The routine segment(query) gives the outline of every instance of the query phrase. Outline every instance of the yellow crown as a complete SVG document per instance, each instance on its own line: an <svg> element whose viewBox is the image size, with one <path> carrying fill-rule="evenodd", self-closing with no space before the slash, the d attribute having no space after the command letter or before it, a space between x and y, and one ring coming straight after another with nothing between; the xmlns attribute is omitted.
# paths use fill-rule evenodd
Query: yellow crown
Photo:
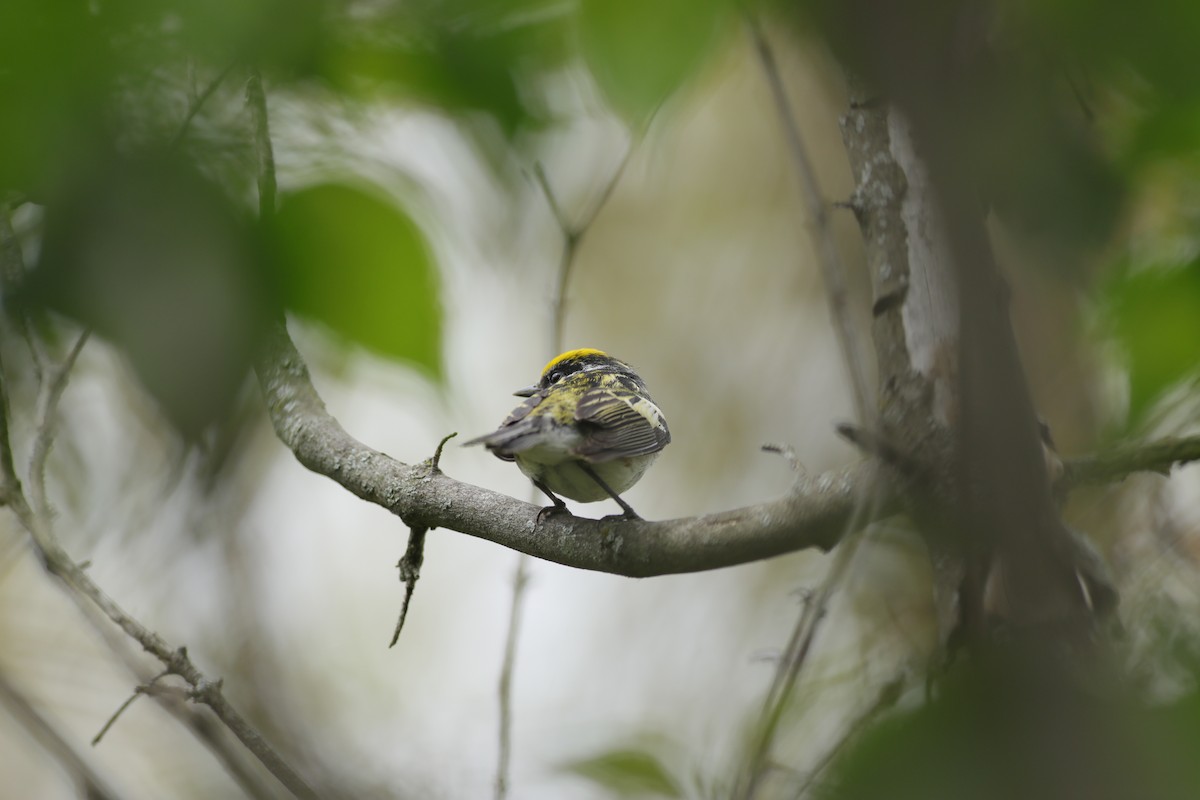
<svg viewBox="0 0 1200 800"><path fill-rule="evenodd" d="M560 363L573 358L591 356L599 356L607 358L608 354L600 350L591 348L581 348L567 351L557 356L548 362L543 369L542 374L546 374Z"/></svg>

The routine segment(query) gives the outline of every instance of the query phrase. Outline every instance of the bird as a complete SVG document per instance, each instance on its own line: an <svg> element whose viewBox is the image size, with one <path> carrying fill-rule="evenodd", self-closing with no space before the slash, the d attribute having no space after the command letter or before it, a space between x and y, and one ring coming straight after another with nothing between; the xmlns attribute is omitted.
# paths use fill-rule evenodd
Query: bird
<svg viewBox="0 0 1200 800"><path fill-rule="evenodd" d="M514 392L515 396L527 398L491 433L465 442L463 446L482 445L502 460L512 461L553 504L542 512L566 511L563 497L582 502L593 502L611 498L619 504L627 519L641 518L620 495L637 483L672 438L665 417L648 392L646 384L631 366L598 349L580 348L561 353L546 364L537 383Z"/></svg>

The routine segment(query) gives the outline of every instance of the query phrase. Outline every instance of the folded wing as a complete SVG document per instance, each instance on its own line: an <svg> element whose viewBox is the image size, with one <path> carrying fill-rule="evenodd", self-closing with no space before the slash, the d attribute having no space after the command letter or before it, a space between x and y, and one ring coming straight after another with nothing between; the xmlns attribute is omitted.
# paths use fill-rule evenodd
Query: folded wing
<svg viewBox="0 0 1200 800"><path fill-rule="evenodd" d="M575 418L585 430L584 442L576 448L576 453L590 461L601 462L650 454L661 450L672 440L660 409L646 397L619 387L597 387L587 391L580 400L575 413Z"/></svg>

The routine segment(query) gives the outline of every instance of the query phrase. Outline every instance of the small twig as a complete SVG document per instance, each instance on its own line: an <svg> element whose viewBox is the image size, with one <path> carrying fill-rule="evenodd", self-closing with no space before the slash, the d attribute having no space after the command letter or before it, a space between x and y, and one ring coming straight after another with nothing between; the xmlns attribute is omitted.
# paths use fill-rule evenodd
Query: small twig
<svg viewBox="0 0 1200 800"><path fill-rule="evenodd" d="M520 631L525 589L528 582L528 556L520 554L513 579L509 624L506 637L498 690L499 698L498 743L499 748L497 773L495 784L495 800L506 800L509 783L509 768L511 761L512 693L518 639Z"/></svg>
<svg viewBox="0 0 1200 800"><path fill-rule="evenodd" d="M749 10L743 8L743 18L762 67L784 128L787 143L809 213L807 225L824 281L829 308L850 381L857 419L863 425L873 425L872 405L869 400L869 383L858 332L851 317L845 268L834 240L827 207L790 103L773 51L757 20ZM860 534L845 536L837 551L834 563L820 588L804 605L764 703L759 730L737 780L734 796L745 800L754 797L769 759L777 729L825 614L829 599L848 573L861 538ZM869 486L857 496L853 513L845 529L847 533L856 531L861 523L873 517L882 501L879 496L871 497Z"/></svg>
<svg viewBox="0 0 1200 800"><path fill-rule="evenodd" d="M5 207L0 207L0 292L7 296L18 291L26 277L26 268L23 252L16 233L12 226L9 209ZM16 307L11 315L11 321L30 351L35 382L40 386L42 379L42 370L43 362L41 350L30 327L29 322L22 309Z"/></svg>
<svg viewBox="0 0 1200 800"><path fill-rule="evenodd" d="M444 448L448 441L457 436L459 432L452 432L441 439L437 446L434 454L430 461L430 467L431 473L440 473L440 459L443 453Z"/></svg>
<svg viewBox="0 0 1200 800"><path fill-rule="evenodd" d="M72 597L78 601L86 599L99 608L101 612L165 666L167 672L178 675L192 687L191 698L209 707L224 724L246 747L296 798L318 798L317 793L265 740L229 702L220 691L220 682L209 681L189 658L185 648L172 649L160 636L147 628L123 610L80 569L58 545L41 519L37 518L31 536L47 570L72 590Z"/></svg>
<svg viewBox="0 0 1200 800"><path fill-rule="evenodd" d="M210 82L206 86L202 92L193 99L179 128L173 137L169 145L170 150L176 150L181 144L193 120L203 106L225 80L236 65L236 61L231 63L226 67Z"/></svg>
<svg viewBox="0 0 1200 800"><path fill-rule="evenodd" d="M652 113L648 116L641 130L635 133L621 160L612 174L609 180L599 195L595 199L591 208L576 227L576 239L580 240L591 228L593 223L607 203L624 174L638 143L644 137L658 111L657 106Z"/></svg>
<svg viewBox="0 0 1200 800"><path fill-rule="evenodd" d="M155 683L166 676L171 674L169 670L164 670L144 683L137 686L132 693L116 710L104 724L99 731L91 741L91 746L96 746L118 719L132 704L137 698L149 692Z"/></svg>
<svg viewBox="0 0 1200 800"><path fill-rule="evenodd" d="M1106 451L1076 458L1064 460L1062 482L1069 488L1106 483L1122 479L1131 473L1147 471L1167 475L1174 466L1200 461L1200 436L1172 437L1144 443L1122 445Z"/></svg>
<svg viewBox="0 0 1200 800"><path fill-rule="evenodd" d="M550 184L542 164L538 161L534 166L534 175L560 230L563 241L560 257L555 296L551 338L555 355L562 350L567 291L578 248L597 217L609 200L627 167L637 144L647 131L657 112L657 108L648 117L642 129L634 135L621 160L589 211L575 224L570 223Z"/></svg>
<svg viewBox="0 0 1200 800"><path fill-rule="evenodd" d="M821 622L826 613L829 600L838 586L844 581L862 539L862 534L846 536L835 552L835 560L819 589L805 599L801 613L767 694L760 717L759 729L755 735L746 761L739 773L733 794L734 799L745 800L755 797L762 777L770 760L770 753L777 731L802 669L807 660Z"/></svg>
<svg viewBox="0 0 1200 800"><path fill-rule="evenodd" d="M257 182L259 194L259 210L261 221L266 222L273 217L275 209L277 190L274 155L270 136L269 119L264 88L260 73L256 70L252 70L246 84L245 95L251 114L254 132L254 143L258 166L257 173Z"/></svg>
<svg viewBox="0 0 1200 800"><path fill-rule="evenodd" d="M879 714L895 705L899 699L905 682L904 675L899 675L881 686L873 703L853 720L834 744L811 769L795 793L796 798L804 797L820 776L844 749L860 735L863 731Z"/></svg>
<svg viewBox="0 0 1200 800"><path fill-rule="evenodd" d="M389 645L389 649L395 646L404 626L410 604L423 563L426 535L431 528L425 526L410 526L410 534L405 553L397 564L400 579L405 585L405 591L400 612ZM434 454L428 462L430 474L441 474L440 461L446 443L458 435L456 431L444 436L437 446Z"/></svg>
<svg viewBox="0 0 1200 800"><path fill-rule="evenodd" d="M405 622L409 607L416 583L420 576L420 570L423 564L423 554L428 528L420 526L411 526L406 552L397 564L400 579L405 585L405 591L398 619L388 648L394 647L398 640Z"/></svg>
<svg viewBox="0 0 1200 800"><path fill-rule="evenodd" d="M11 506L23 525L32 516L26 504L22 487L14 464L12 447L10 442L8 421L10 413L6 376L0 364L0 505Z"/></svg>
<svg viewBox="0 0 1200 800"><path fill-rule="evenodd" d="M80 797L85 797L89 800L115 800L119 797L53 725L37 711L30 701L10 683L7 676L0 672L0 703L4 704L12 715L46 751L50 753L66 770L78 785Z"/></svg>
<svg viewBox="0 0 1200 800"><path fill-rule="evenodd" d="M859 335L849 312L849 291L846 280L847 269L842 260L835 242L824 197L808 154L773 52L764 32L751 11L743 8L743 18L761 65L784 128L787 143L809 214L806 222L824 281L829 306L843 358L849 375L857 419L866 425L872 419L868 378Z"/></svg>
<svg viewBox="0 0 1200 800"><path fill-rule="evenodd" d="M792 471L802 476L808 474L798 457L793 447L788 445L769 443L761 446L762 451L780 455L786 462Z"/></svg>
<svg viewBox="0 0 1200 800"><path fill-rule="evenodd" d="M566 218L565 214L549 184L544 167L541 161L536 161L533 168L533 173L565 240L569 241L573 238L575 230Z"/></svg>
<svg viewBox="0 0 1200 800"><path fill-rule="evenodd" d="M90 330L84 329L62 363L56 367L48 365L39 392L36 431L32 445L28 477L30 503L35 514L49 520L51 512L45 487L45 471L46 461L54 441L53 430L55 424L58 406L69 381L70 375L80 353L90 337Z"/></svg>
<svg viewBox="0 0 1200 800"><path fill-rule="evenodd" d="M257 757L232 736L228 728L210 710L192 703L184 688L167 686L160 683L146 693L163 711L170 715L208 751L250 798L277 797L278 790L267 782L275 779L265 774L260 764L252 763ZM139 683L148 684L154 676L147 671L134 641L112 626L95 606L86 603L79 606L86 620L93 626L115 656L120 660Z"/></svg>
<svg viewBox="0 0 1200 800"><path fill-rule="evenodd" d="M840 422L834 427L838 434L861 450L867 455L876 457L882 462L907 474L914 475L923 471L921 467L913 458L902 452L882 434L867 428Z"/></svg>

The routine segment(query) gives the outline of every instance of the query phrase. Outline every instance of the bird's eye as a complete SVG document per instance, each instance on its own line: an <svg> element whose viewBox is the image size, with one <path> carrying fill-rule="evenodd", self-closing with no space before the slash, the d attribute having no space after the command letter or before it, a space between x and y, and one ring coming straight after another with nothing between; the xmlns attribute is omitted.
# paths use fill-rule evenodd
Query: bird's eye
<svg viewBox="0 0 1200 800"><path fill-rule="evenodd" d="M561 371L557 370L551 372L549 376L549 382L552 384L558 382L563 376Z"/></svg>

